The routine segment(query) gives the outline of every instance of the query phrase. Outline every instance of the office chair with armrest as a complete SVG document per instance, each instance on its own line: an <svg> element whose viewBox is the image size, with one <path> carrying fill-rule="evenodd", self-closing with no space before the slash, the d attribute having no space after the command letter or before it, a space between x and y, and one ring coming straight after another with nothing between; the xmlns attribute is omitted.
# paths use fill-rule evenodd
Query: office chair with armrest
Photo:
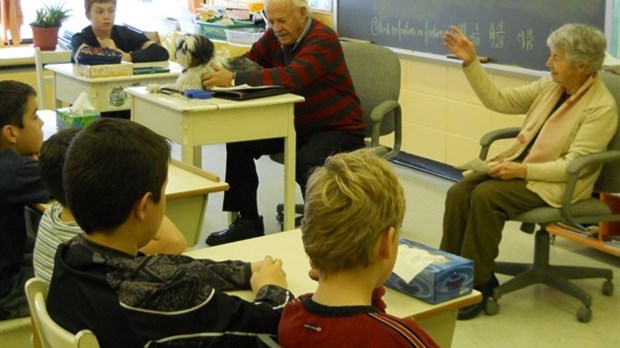
<svg viewBox="0 0 620 348"><path fill-rule="evenodd" d="M400 92L401 75L399 58L395 52L383 46L369 43L351 42L341 42L343 51L348 68L351 75L356 92L360 98L363 118L366 124L365 136L370 139L368 145L376 150L378 154L387 159L394 158L400 151L402 140L402 114L401 107L398 101ZM381 137L393 133L392 149L389 149L379 143ZM277 208L277 220L283 222L283 205L279 204ZM276 162L283 163L282 153L269 156ZM303 214L303 204L297 204L295 210L296 214ZM296 224L300 220L296 218Z"/></svg>
<svg viewBox="0 0 620 348"><path fill-rule="evenodd" d="M610 269L583 267L559 266L549 264L550 235L545 228L549 224L559 222L584 230L582 223L595 223L605 221L620 221L620 214L613 214L606 204L594 197L571 204L571 200L580 171L590 165L603 164L602 171L595 185L595 192L620 192L620 134L618 130L608 146L608 150L601 153L593 154L574 159L568 166L569 180L561 208L543 207L524 212L511 220L522 222L521 231L532 234L537 224L540 228L535 232L534 259L532 264L504 262L496 262L495 272L514 276L515 277L497 287L486 305L485 312L490 315L496 314L499 310L498 300L506 294L534 284L543 283L578 299L584 306L579 308L575 314L580 322L589 322L592 315L591 305L593 297L569 281L569 279L605 278L602 288L602 294L610 296L613 292L612 273ZM487 133L480 141L481 146L480 159L486 159L489 148L495 140L516 137L520 128L507 128ZM620 111L620 76L605 72L601 72L603 79L615 98Z"/></svg>
<svg viewBox="0 0 620 348"><path fill-rule="evenodd" d="M45 85L53 83L53 76L45 76L44 71L44 65L55 63L69 63L70 61L71 51L41 51L37 46L34 51L35 68L37 79L38 106L40 110L49 109L55 109L55 99L54 90L52 87L52 105L47 105L47 100L45 90Z"/></svg>
<svg viewBox="0 0 620 348"><path fill-rule="evenodd" d="M26 282L25 289L30 309L34 324L33 331L39 338L40 347L45 348L99 348L100 346L96 337L91 330L82 330L74 335L60 326L50 317L46 307L46 301L49 285L40 279L36 278L31 278Z"/></svg>
<svg viewBox="0 0 620 348"><path fill-rule="evenodd" d="M268 348L278 348L280 347L276 341L267 334L258 334L257 337L258 342L257 342L259 347Z"/></svg>

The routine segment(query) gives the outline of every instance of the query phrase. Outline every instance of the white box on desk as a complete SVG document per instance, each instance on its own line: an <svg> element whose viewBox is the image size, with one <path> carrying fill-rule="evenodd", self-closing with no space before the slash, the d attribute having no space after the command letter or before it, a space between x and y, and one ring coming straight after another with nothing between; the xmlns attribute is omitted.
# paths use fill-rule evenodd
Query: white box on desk
<svg viewBox="0 0 620 348"><path fill-rule="evenodd" d="M133 64L126 62L123 62L116 64L86 65L82 64L74 64L74 73L77 75L89 78L115 77L124 76L129 76L133 75Z"/></svg>
<svg viewBox="0 0 620 348"><path fill-rule="evenodd" d="M418 248L426 251L432 254L441 255L450 261L439 264L432 264L428 266L419 273L412 279L406 281L401 278L392 272L385 284L386 286L397 290L423 300L432 304L442 302L471 293L473 286L473 261L465 258L418 243L403 238L399 242L413 248Z"/></svg>

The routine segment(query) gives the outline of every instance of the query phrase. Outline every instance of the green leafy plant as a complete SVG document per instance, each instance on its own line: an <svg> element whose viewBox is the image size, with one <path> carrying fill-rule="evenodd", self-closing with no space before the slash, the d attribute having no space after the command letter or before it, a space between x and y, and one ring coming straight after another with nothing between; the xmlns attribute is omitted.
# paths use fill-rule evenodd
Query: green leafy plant
<svg viewBox="0 0 620 348"><path fill-rule="evenodd" d="M64 4L59 4L55 5L47 5L43 8L36 10L36 19L29 24L34 27L42 27L46 28L55 27L60 27L63 21L70 16L68 13L72 10L68 9L64 9Z"/></svg>

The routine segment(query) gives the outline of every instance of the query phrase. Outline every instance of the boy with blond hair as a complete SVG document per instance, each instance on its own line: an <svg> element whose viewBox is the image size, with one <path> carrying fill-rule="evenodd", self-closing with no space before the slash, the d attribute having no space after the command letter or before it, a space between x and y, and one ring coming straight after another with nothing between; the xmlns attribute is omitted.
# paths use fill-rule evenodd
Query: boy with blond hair
<svg viewBox="0 0 620 348"><path fill-rule="evenodd" d="M411 318L401 319L385 313L385 304L381 298L385 291L382 285L390 274L395 263L399 242L400 228L404 217L405 202L403 189L389 163L379 157L371 149L362 149L353 152L337 154L328 158L323 167L317 168L309 178L306 194L304 219L301 226L303 243L313 268L311 274L318 275L318 287L315 293L304 295L286 305L279 328L279 343L285 347L323 347L327 346L348 347L375 346L386 347L436 347L433 341Z"/></svg>

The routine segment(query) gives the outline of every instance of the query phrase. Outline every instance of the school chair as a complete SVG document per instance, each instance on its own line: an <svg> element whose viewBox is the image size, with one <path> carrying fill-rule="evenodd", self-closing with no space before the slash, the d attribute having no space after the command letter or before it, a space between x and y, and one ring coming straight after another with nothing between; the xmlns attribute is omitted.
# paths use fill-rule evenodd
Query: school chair
<svg viewBox="0 0 620 348"><path fill-rule="evenodd" d="M96 337L92 331L85 329L80 331L74 335L60 326L50 317L46 307L46 301L49 285L43 281L37 278L31 278L26 283L25 289L34 325L33 329L35 340L37 336L41 345L37 345L43 348L99 348L100 346Z"/></svg>
<svg viewBox="0 0 620 348"><path fill-rule="evenodd" d="M43 214L40 210L38 210L35 206L31 206L27 205L24 210L25 221L26 225L27 239L27 250L32 250L36 237L38 230L39 223Z"/></svg>
<svg viewBox="0 0 620 348"><path fill-rule="evenodd" d="M620 192L620 132L616 131L615 135L608 146L608 150L601 153L593 154L574 159L568 167L569 180L561 208L545 207L537 208L523 213L512 219L522 223L521 228L523 232L533 234L537 224L539 229L535 232L533 264L505 262L496 262L495 272L514 276L515 277L497 287L486 305L485 312L489 315L495 315L499 310L498 300L506 294L534 284L545 284L579 300L584 305L575 312L578 320L585 323L591 320L592 312L591 308L592 296L568 280L572 279L605 278L602 288L603 295L611 296L613 292L612 270L597 268L549 265L550 235L546 229L548 224L559 222L583 230L582 223L596 223L604 221L620 221L620 214L612 212L606 204L598 199L591 198L571 204L571 199L581 170L587 170L589 165L603 164L601 175L595 184L594 191L598 193L609 193ZM492 143L497 140L515 137L519 133L519 128L508 128L489 132L479 141L482 147L479 158L484 160ZM608 88L613 93L620 111L620 75L604 72L600 73Z"/></svg>
<svg viewBox="0 0 620 348"><path fill-rule="evenodd" d="M402 110L398 101L399 97L401 80L400 61L396 53L384 46L363 42L341 42L345 58L356 92L360 98L363 118L366 124L365 135L369 140L368 145L376 150L379 155L386 159L394 158L400 151L402 140ZM383 136L392 136L391 149L379 143ZM277 204L277 220L283 222L283 204ZM283 163L283 154L279 153L269 156L276 162ZM303 204L298 204L295 208L296 214L303 214Z"/></svg>
<svg viewBox="0 0 620 348"><path fill-rule="evenodd" d="M44 72L44 67L46 64L59 63L70 63L71 51L41 51L37 46L34 50L34 56L37 80L37 88L38 106L40 110L47 109L55 109L55 90L52 85L52 94L51 96L52 104L48 106L47 101L45 85L53 84L53 75L46 76Z"/></svg>
<svg viewBox="0 0 620 348"><path fill-rule="evenodd" d="M0 320L0 347L29 347L31 344L31 336L32 334L31 321L30 317Z"/></svg>

